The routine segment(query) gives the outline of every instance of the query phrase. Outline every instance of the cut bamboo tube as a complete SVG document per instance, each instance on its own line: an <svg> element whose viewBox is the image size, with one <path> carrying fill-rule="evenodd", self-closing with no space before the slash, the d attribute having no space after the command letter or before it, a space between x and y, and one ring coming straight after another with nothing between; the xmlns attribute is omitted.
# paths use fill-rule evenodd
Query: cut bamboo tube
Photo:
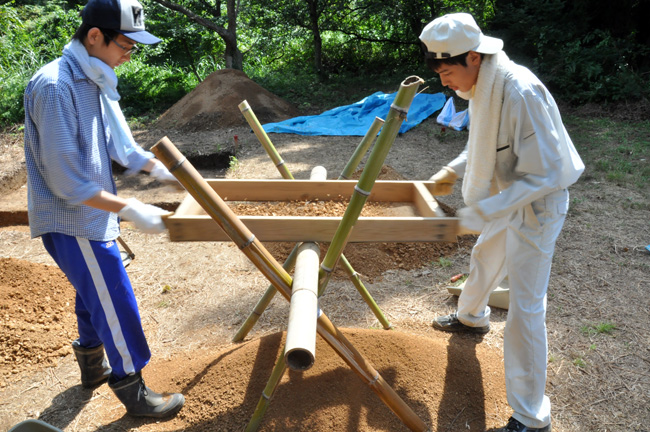
<svg viewBox="0 0 650 432"><path fill-rule="evenodd" d="M316 336L317 319L319 310L317 294L318 286L318 275L320 248L316 243L309 242L303 244L299 247L293 280L285 348L284 355L285 363L290 369L302 371L307 370L313 366L315 358Z"/></svg>
<svg viewBox="0 0 650 432"><path fill-rule="evenodd" d="M327 171L325 167L321 166L316 166L312 168L310 175L310 180L319 181L323 181L327 180Z"/></svg>
<svg viewBox="0 0 650 432"><path fill-rule="evenodd" d="M291 277L237 217L221 198L209 185L192 165L178 150L168 138L164 137L150 149L183 186L215 221L260 271L286 299L290 300ZM381 376L331 322L325 313L321 313L318 318L317 332L350 367L380 398L400 419L410 430L417 431L428 431L428 427L385 381Z"/></svg>
<svg viewBox="0 0 650 432"><path fill-rule="evenodd" d="M258 402L257 406L245 431L250 432L257 430L262 418L268 407L270 400L278 385L288 364L285 360L287 348L285 342L285 356L281 356L278 360ZM317 166L312 169L311 175L311 179L316 180L324 180L328 176L325 167ZM287 269L287 262L292 261L291 267L296 262L296 258L301 244L297 243L294 247L283 267ZM271 285L267 290L263 298L268 297L269 301L275 295L276 289ZM318 249L314 273L316 277L316 288L317 284L318 257L320 254L320 249ZM251 327L264 309L263 308L250 324ZM291 301L293 306L293 289L296 285L295 279L292 288L292 294ZM310 333L316 335L315 325ZM315 354L311 354L311 363L312 365ZM289 340L289 329L287 332L287 340ZM238 333L241 333L245 326L242 327ZM311 353L315 352L315 339L314 342L314 349ZM315 318L312 323L316 324ZM316 308L317 306L317 297L316 299ZM246 332L251 328L249 326Z"/></svg>
<svg viewBox="0 0 650 432"><path fill-rule="evenodd" d="M274 163L276 167L280 172L283 178L288 179L294 179L288 169L266 133L246 100L244 100L238 106L243 115L251 127L253 131Z"/></svg>
<svg viewBox="0 0 650 432"><path fill-rule="evenodd" d="M403 81L390 108L386 121L370 155L341 221L321 265L319 288L319 295L323 294L350 235L351 231L356 223L379 173L387 155L397 135L418 88L424 81L416 76L412 76Z"/></svg>

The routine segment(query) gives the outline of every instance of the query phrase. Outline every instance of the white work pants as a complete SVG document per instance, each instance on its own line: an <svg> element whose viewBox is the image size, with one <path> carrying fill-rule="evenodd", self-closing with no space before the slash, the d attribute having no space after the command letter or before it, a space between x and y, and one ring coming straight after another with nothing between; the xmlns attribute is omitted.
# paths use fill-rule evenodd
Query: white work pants
<svg viewBox="0 0 650 432"><path fill-rule="evenodd" d="M568 190L560 190L544 197L505 217L487 223L473 248L470 263L470 273L458 301L458 318L462 323L472 326L486 326L489 322L490 309L487 305L490 294L507 275L509 282L509 309L504 335L504 361L508 404L514 409L513 417L528 427L535 428L544 427L550 423L550 402L545 393L547 363L546 296L555 244L564 222L568 208Z"/></svg>

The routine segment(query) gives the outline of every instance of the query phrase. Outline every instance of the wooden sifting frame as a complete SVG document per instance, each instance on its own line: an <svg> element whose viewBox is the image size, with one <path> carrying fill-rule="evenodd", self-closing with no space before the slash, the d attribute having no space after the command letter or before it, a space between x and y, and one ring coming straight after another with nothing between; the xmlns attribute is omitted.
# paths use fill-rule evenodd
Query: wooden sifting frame
<svg viewBox="0 0 650 432"><path fill-rule="evenodd" d="M388 181L376 180L367 201L410 204L419 216L407 217L359 217L350 235L349 242L422 242L455 241L458 228L458 218L447 217L430 191L434 189L434 183L427 181ZM237 202L261 202L349 200L358 182L354 180L234 180L206 179L211 188L226 201ZM343 217L283 216L251 216L239 215L240 219L260 241L276 242L327 242L331 241ZM206 214L192 196L188 195L179 206L174 214L164 218L171 241L230 241L230 239L212 218Z"/></svg>

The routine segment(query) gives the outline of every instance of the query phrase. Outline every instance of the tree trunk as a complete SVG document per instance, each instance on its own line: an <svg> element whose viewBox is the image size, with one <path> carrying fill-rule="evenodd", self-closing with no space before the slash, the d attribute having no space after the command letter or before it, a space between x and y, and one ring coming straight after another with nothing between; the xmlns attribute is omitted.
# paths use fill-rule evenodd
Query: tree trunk
<svg viewBox="0 0 650 432"><path fill-rule="evenodd" d="M225 56L226 67L239 70L243 70L243 53L239 50L237 40L237 26L238 4L239 0L227 0L228 28L220 26L209 20L198 15L189 9L172 1L164 0L154 0L169 9L179 12L186 16L191 20L217 33L223 40L226 45ZM217 2L216 7L220 7L220 2ZM215 9L214 13L217 13Z"/></svg>
<svg viewBox="0 0 650 432"><path fill-rule="evenodd" d="M226 68L241 70L243 70L243 53L239 50L237 42L237 17L238 13L237 6L237 0L227 0L228 28L229 37L225 37L223 38L226 44L225 56Z"/></svg>
<svg viewBox="0 0 650 432"><path fill-rule="evenodd" d="M319 27L319 21L320 15L318 9L318 0L308 0L309 8L310 24L313 36L314 46L314 67L317 74L322 77L323 73L322 62L322 40Z"/></svg>

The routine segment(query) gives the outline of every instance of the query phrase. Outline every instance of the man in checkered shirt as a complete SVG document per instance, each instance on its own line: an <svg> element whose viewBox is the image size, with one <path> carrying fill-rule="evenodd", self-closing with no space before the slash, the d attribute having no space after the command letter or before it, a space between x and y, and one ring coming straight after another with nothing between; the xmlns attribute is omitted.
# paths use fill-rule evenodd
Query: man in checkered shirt
<svg viewBox="0 0 650 432"><path fill-rule="evenodd" d="M42 239L44 246L75 288L79 338L71 343L81 371L82 386L92 388L106 381L132 416L165 417L176 414L184 404L183 394L161 394L154 392L145 385L140 372L152 357L143 330L135 296L115 241L120 233L120 218L131 220L143 232L154 234L166 231L160 215L166 213L157 207L117 196L111 165L114 160L134 174L144 170L161 181L176 181L167 169L148 152L135 143L118 103L116 67L130 60L139 43L149 45L161 40L145 31L142 6L135 0L90 0L82 12L82 23L60 57L39 70L30 81L25 92L25 151L28 174L28 206L31 235Z"/></svg>

